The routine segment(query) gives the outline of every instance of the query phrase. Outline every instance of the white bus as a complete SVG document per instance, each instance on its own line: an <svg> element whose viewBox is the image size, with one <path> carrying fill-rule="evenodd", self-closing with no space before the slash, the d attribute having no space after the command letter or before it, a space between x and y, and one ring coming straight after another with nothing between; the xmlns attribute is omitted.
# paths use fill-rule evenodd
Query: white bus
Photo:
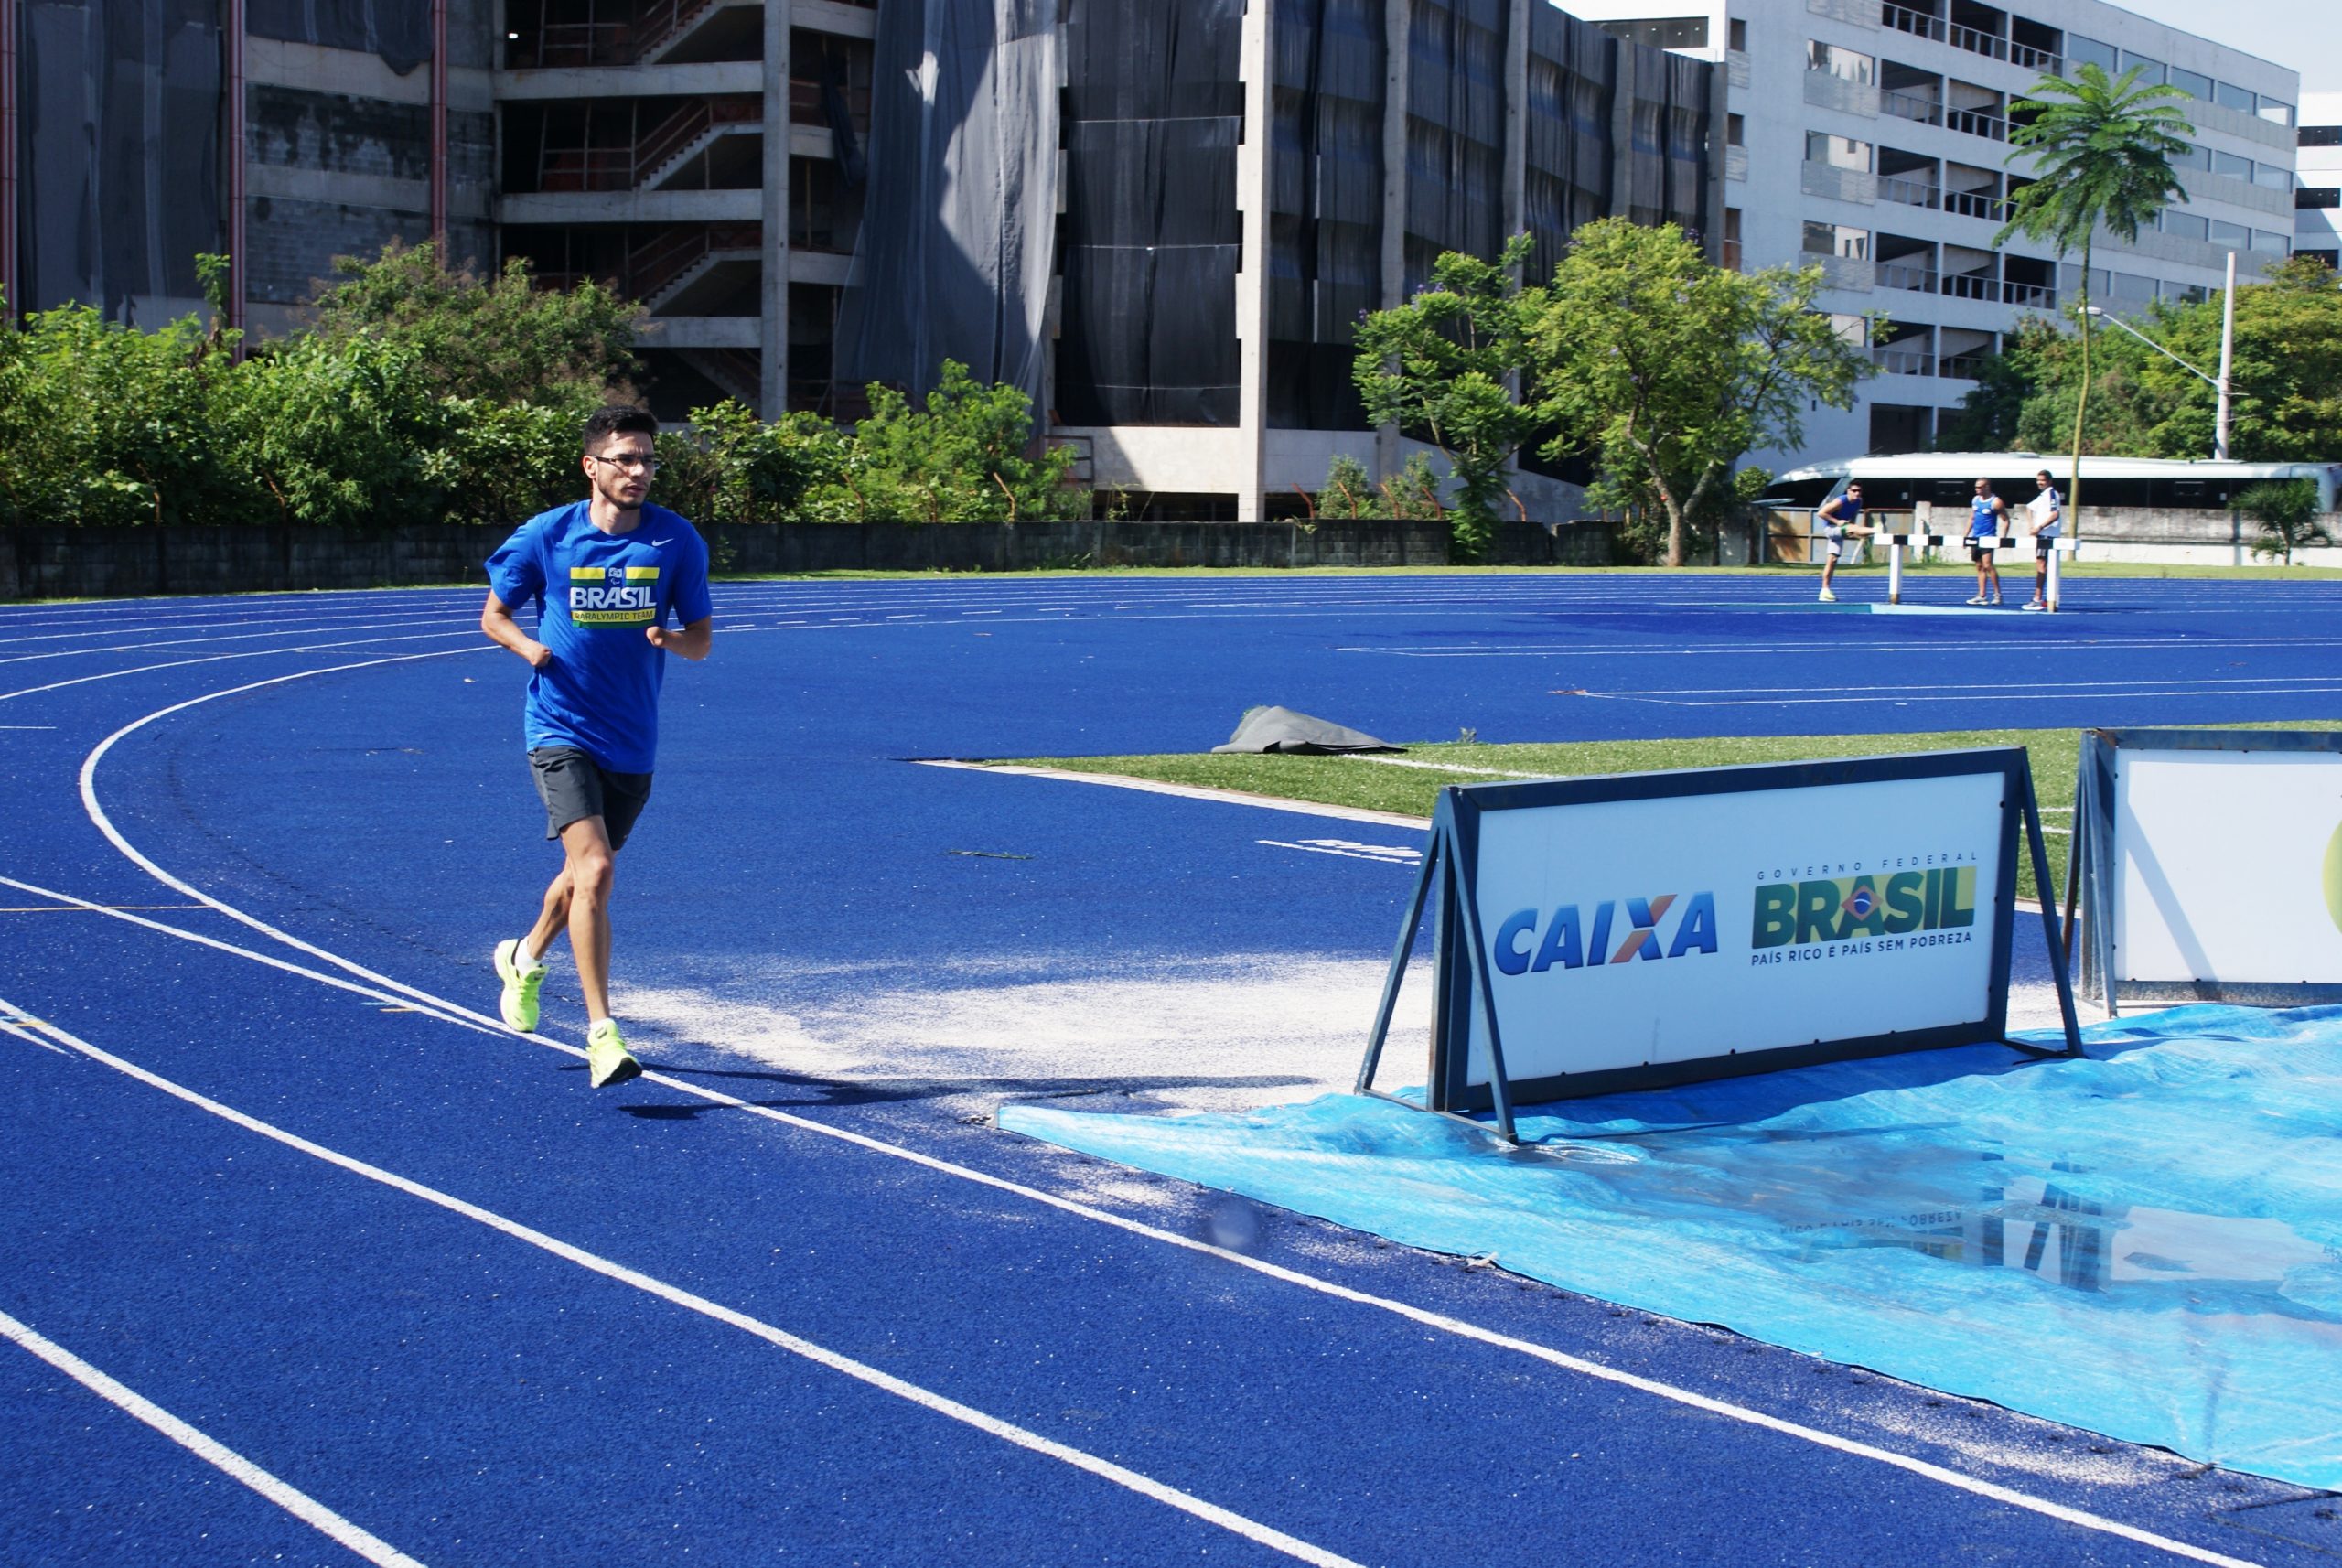
<svg viewBox="0 0 2342 1568"><path fill-rule="evenodd" d="M2047 467L2061 493L2068 488L2073 460L2068 455L1919 453L1860 457L1802 467L1777 476L1759 506L1801 510L1815 509L1851 481L1862 482L1866 508L1905 511L1922 500L1959 513L1963 521L1975 478L1991 479L1994 493L2016 507L2036 494L2035 475ZM2086 509L2149 509L2226 512L2236 493L2255 483L2304 479L2316 483L2319 512L2336 511L2337 488L2342 488L2342 463L2261 463L2087 456L2080 459L2081 503Z"/></svg>

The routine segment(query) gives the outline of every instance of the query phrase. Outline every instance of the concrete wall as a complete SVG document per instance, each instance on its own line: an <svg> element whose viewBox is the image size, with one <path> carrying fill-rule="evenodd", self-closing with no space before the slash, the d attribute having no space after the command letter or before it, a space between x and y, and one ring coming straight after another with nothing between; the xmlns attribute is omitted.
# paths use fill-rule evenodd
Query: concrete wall
<svg viewBox="0 0 2342 1568"><path fill-rule="evenodd" d="M856 569L991 571L1103 566L1430 566L1446 562L1445 526L1434 522L1198 523L1084 521L1008 525L789 524L708 530L719 572L771 573ZM349 589L393 585L486 583L481 563L510 532L502 528L447 525L381 532L295 526L233 528L21 529L0 532L0 599ZM1499 530L1490 559L1508 565L1603 565L1612 558L1608 529L1598 522L1552 529L1515 521Z"/></svg>

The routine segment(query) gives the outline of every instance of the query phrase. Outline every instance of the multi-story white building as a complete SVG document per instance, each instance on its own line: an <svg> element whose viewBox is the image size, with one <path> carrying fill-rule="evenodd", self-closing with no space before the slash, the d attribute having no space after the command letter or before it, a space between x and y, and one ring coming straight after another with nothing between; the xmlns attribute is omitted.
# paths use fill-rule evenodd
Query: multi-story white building
<svg viewBox="0 0 2342 1568"><path fill-rule="evenodd" d="M2296 253L2315 254L2342 271L2342 92L2304 94L2300 104L2296 177L2294 247Z"/></svg>
<svg viewBox="0 0 2342 1568"><path fill-rule="evenodd" d="M1726 65L1724 252L1745 266L1817 261L1828 271L1827 307L1850 318L1875 315L1885 322L1873 350L1879 370L1850 413L1821 409L1809 417L1799 457L1923 448L1969 390L1976 359L1998 347L2025 312L2049 310L2079 282L2079 260L2020 237L1993 247L2026 166L2009 164L2009 106L2043 77L2094 61L2113 76L2138 65L2145 81L2171 83L2191 96L2182 107L2196 128L2181 177L2188 197L2131 245L2097 237L2090 295L2112 309L2218 289L2230 251L2246 278L2292 246L2298 72L2095 0L2027 0L2007 10L1968 0L1807 0L1803 5L1715 0L1660 18L1649 0L1571 0L1571 10L1617 31Z"/></svg>

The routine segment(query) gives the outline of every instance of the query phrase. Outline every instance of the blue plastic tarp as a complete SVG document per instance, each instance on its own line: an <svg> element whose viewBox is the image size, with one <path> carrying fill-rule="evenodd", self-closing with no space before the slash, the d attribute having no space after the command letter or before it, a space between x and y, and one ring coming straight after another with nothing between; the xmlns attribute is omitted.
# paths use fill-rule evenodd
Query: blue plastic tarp
<svg viewBox="0 0 2342 1568"><path fill-rule="evenodd" d="M1725 1326L1772 1343L2210 1462L2317 1487L2342 1488L2342 1007L2275 1012L2195 1005L2091 1027L2088 1058L2026 1061L2000 1046L1930 1052L1549 1106L1522 1118L1517 1151L1470 1126L1372 1098L1336 1095L1245 1114L1108 1115L1013 1104L998 1119L1011 1131L1452 1255L1491 1256L1507 1270L1648 1312Z"/></svg>

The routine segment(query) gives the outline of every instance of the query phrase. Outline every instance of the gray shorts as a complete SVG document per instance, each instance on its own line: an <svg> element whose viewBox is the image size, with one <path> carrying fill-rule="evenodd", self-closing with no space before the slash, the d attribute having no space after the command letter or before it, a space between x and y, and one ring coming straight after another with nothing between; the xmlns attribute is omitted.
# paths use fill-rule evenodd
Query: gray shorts
<svg viewBox="0 0 2342 1568"><path fill-rule="evenodd" d="M613 772L601 767L589 754L575 746L551 746L529 752L532 778L547 811L547 840L558 839L565 827L591 817L601 817L613 851L623 846L649 800L653 775Z"/></svg>

